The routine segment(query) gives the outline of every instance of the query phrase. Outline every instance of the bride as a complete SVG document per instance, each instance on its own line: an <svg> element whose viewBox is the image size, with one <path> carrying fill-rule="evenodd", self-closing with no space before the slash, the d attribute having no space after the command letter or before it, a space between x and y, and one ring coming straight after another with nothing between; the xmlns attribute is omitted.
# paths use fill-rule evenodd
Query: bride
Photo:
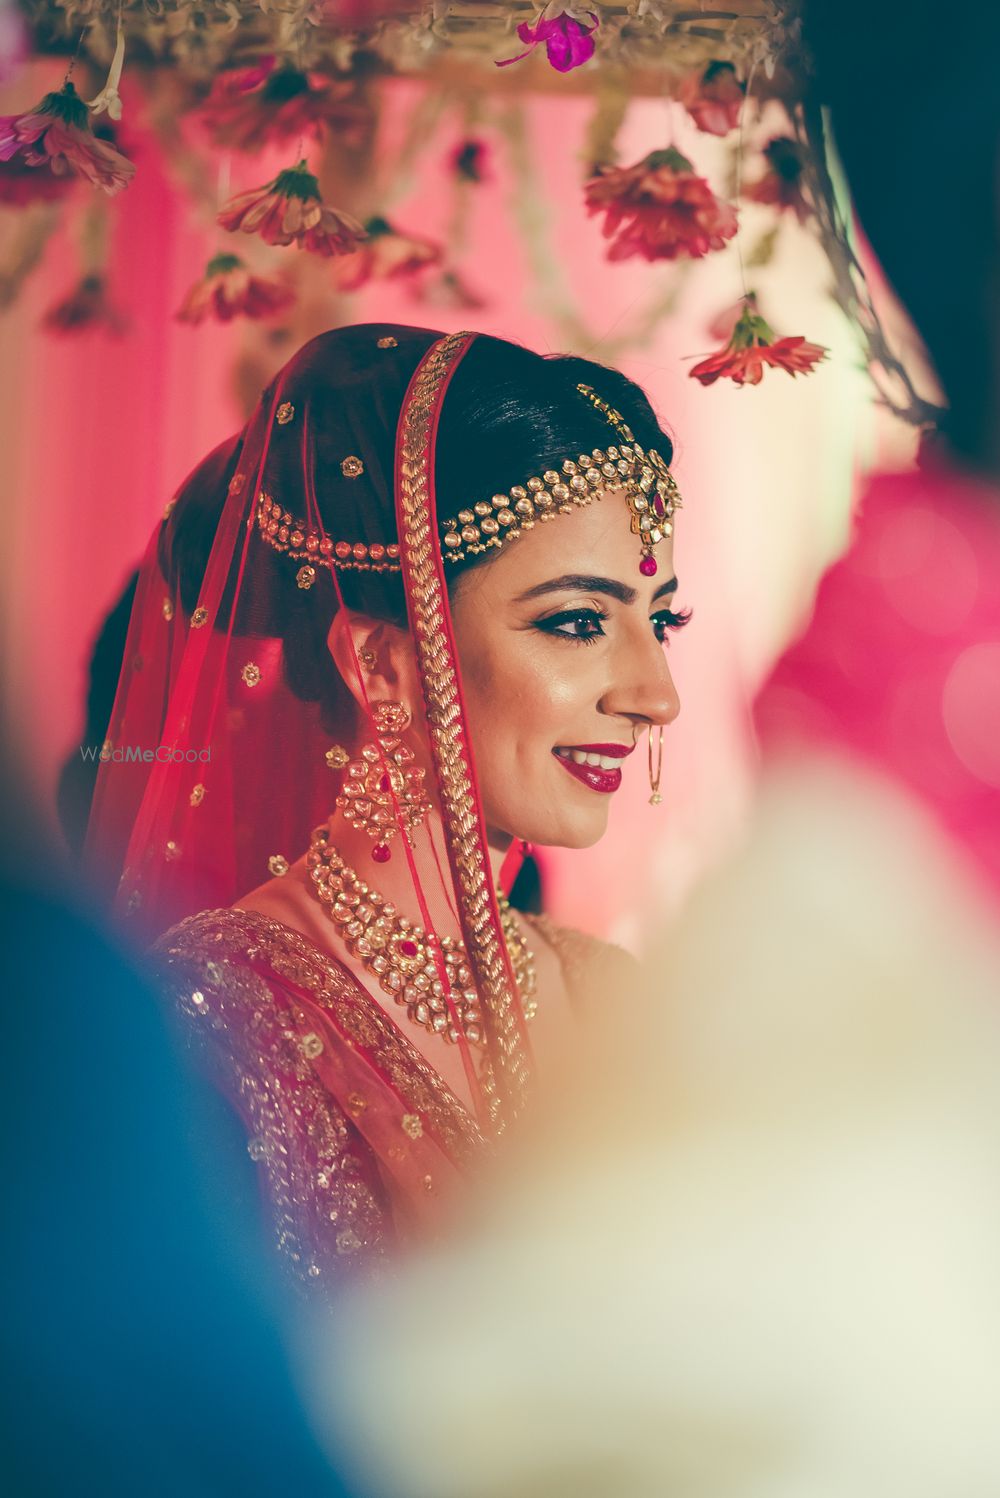
<svg viewBox="0 0 1000 1498"><path fill-rule="evenodd" d="M151 943L154 966L243 1121L273 1212L278 1243L308 1283L334 1284L350 1264L369 1265L439 1220L444 1202L486 1144L516 1115L579 1004L620 984L622 953L511 909L505 897L524 844L587 847L601 837L628 758L646 732L652 800L657 800L663 732L679 708L662 645L688 618L674 608L672 447L641 390L619 373L574 357L544 357L490 336L364 324L320 335L298 352L264 392L246 428L197 467L157 528L140 574L124 663L88 832L87 864L137 938Z"/></svg>

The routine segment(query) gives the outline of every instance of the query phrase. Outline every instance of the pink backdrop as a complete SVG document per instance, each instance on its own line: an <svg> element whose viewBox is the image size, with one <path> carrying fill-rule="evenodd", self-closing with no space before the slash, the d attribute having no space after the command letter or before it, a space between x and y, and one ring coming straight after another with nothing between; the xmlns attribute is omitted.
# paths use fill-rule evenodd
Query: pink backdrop
<svg viewBox="0 0 1000 1498"><path fill-rule="evenodd" d="M676 471L686 502L678 530L679 601L694 606L697 621L671 649L684 709L668 738L664 807L650 808L643 765L617 799L609 839L590 852L547 857L554 912L576 924L639 944L644 920L664 910L729 839L746 805L753 755L746 731L746 706L754 685L809 599L818 571L843 541L859 440L870 428L870 396L850 334L823 294L827 278L817 246L793 224L783 226L777 257L759 286L782 332L801 332L832 347L831 359L814 376L795 382L778 373L757 390L703 389L687 377L687 359L714 346L705 325L740 292L735 251L725 251L687 277L678 309L654 327L646 345L619 356L608 343L670 283L670 268L606 264L597 226L581 212L580 148L593 103L584 97L544 97L528 105L529 153L541 178L541 211L551 219L551 287L540 294L523 240L524 185L506 165L498 142L495 181L473 194L464 274L489 301L481 312L420 306L399 286L372 286L359 295L339 320L389 319L453 329L470 325L545 349L570 347L550 315L558 286L569 288L590 330L573 338L572 350L617 363L646 387L678 444ZM119 341L97 333L60 341L38 330L41 313L76 278L75 230L61 226L18 302L4 314L0 436L7 474L3 653L7 693L42 789L50 794L61 761L79 739L85 667L94 635L171 492L199 457L241 421L232 368L248 338L259 348L260 329L180 326L172 314L219 240L170 179L160 149L142 126L141 102L131 96L123 123L139 167L134 184L114 202L110 263L114 296L131 318L131 331ZM454 110L431 136L408 190L390 209L399 224L435 234L452 210L443 161L464 130ZM674 137L718 182L726 180L728 150L654 100L634 102L620 141L624 161ZM422 85L398 82L386 90L384 153L398 150ZM5 90L3 112L30 106L55 75L41 64ZM235 189L271 175L259 162L224 163ZM748 242L770 223L765 209L746 211ZM0 228L10 244L15 215L6 212ZM274 366L292 350L275 347ZM475 133L497 140L485 123Z"/></svg>

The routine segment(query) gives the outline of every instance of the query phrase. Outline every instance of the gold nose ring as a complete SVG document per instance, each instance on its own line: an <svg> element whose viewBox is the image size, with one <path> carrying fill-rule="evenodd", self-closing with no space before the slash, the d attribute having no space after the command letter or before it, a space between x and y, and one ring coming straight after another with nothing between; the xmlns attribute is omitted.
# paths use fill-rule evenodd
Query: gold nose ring
<svg viewBox="0 0 1000 1498"><path fill-rule="evenodd" d="M649 777L651 793L650 800L650 805L659 805L663 801L659 789L662 769L664 725L657 725L658 737L655 768L654 767L654 748L653 744L654 724L649 724L648 759Z"/></svg>

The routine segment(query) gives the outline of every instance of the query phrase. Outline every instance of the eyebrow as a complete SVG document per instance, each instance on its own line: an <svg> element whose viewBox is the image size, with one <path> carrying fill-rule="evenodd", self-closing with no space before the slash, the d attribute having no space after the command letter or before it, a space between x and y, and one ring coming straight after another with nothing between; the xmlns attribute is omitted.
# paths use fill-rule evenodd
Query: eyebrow
<svg viewBox="0 0 1000 1498"><path fill-rule="evenodd" d="M536 585L517 596L516 602L526 601L549 593L563 591L581 591L603 593L626 605L634 604L638 596L637 590L614 579L586 574L566 574ZM653 596L654 601L676 590L678 584L675 576L657 589Z"/></svg>

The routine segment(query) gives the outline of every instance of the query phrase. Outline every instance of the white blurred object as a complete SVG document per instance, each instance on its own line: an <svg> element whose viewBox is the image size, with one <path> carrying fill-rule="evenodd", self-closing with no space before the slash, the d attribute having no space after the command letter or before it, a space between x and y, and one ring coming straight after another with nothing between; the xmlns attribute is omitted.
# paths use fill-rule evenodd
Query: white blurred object
<svg viewBox="0 0 1000 1498"><path fill-rule="evenodd" d="M378 1490L415 1498L977 1498L1000 1491L1000 965L994 912L983 906L933 829L892 788L819 763L773 780L742 855L697 898L662 950L649 996L608 995L608 1024L591 1054L578 1060L558 1114L520 1147L474 1228L448 1254L412 1267L398 1285L350 1306L335 1334L333 1381L347 1408L336 1436L353 1444Z"/></svg>

